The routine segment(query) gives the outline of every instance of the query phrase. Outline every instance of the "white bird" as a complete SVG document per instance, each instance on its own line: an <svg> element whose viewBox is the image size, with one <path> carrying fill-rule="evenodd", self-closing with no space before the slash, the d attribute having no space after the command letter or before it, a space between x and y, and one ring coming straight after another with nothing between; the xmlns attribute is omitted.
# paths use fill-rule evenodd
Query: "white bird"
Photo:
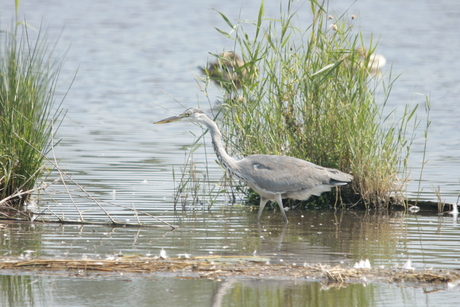
<svg viewBox="0 0 460 307"><path fill-rule="evenodd" d="M264 207L269 200L277 202L285 223L289 223L283 207L282 198L288 198L302 200L306 200L312 195L319 195L324 192L329 191L332 187L350 184L353 180L353 176L335 169L322 167L307 161L293 157L274 155L264 155L258 154L248 156L240 160L236 160L229 156L222 145L222 136L220 131L215 122L199 109L195 108L189 108L180 115L167 118L154 123L155 124L162 124L181 120L202 123L208 128L211 134L213 147L220 164L232 175L244 182L256 192L260 195L260 203L258 215L258 220L260 220Z"/></svg>
<svg viewBox="0 0 460 307"><path fill-rule="evenodd" d="M385 66L387 61L385 57L381 54L377 54L373 53L369 55L367 50L363 47L359 47L358 49L358 53L360 57L361 62L365 62L365 58L369 56L367 67L368 70L371 75L375 75L375 74L379 73L383 66Z"/></svg>
<svg viewBox="0 0 460 307"><path fill-rule="evenodd" d="M166 251L162 248L159 254L159 257L163 259L167 259L168 257Z"/></svg>

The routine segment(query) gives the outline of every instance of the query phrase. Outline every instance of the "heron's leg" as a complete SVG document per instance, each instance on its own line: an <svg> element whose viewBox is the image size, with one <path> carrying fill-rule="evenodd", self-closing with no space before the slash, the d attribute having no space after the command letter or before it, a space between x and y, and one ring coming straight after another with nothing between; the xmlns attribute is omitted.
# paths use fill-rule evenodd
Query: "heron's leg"
<svg viewBox="0 0 460 307"><path fill-rule="evenodd" d="M269 200L261 196L260 197L260 202L258 214L258 220L260 220L261 216L265 206L268 201Z"/></svg>
<svg viewBox="0 0 460 307"><path fill-rule="evenodd" d="M281 194L277 194L276 197L276 201L278 204L280 210L283 217L284 223L286 224L288 223L288 219L287 217L283 206Z"/></svg>

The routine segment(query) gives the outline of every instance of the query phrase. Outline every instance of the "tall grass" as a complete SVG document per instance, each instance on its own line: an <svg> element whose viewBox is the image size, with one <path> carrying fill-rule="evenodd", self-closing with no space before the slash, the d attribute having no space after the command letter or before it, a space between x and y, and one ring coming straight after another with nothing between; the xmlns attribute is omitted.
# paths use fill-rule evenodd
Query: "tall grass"
<svg viewBox="0 0 460 307"><path fill-rule="evenodd" d="M58 125L54 122L61 117L61 108L54 105L54 95L62 62L54 59L46 37L39 30L37 34L24 23L15 21L10 27L0 32L0 175L0 200L23 191L28 191L34 188L36 181L45 173L44 162L44 156L51 148L51 137ZM19 209L28 199L30 195L22 195L9 200L7 205ZM29 31L34 33L34 40L29 35Z"/></svg>
<svg viewBox="0 0 460 307"><path fill-rule="evenodd" d="M354 30L352 17L346 14L331 18L323 6L310 0L311 24L303 28L305 21L301 21L290 0L285 9L280 9L280 16L276 19L264 17L264 2L262 2L256 21L251 23L241 22L232 23L228 17L220 13L229 26L229 30L218 29L220 33L233 40L236 51L241 53L246 64L241 68L254 75L241 81L240 95L244 98L223 100L222 127L230 148L234 150L233 154L248 155L257 153L293 156L327 167L336 168L353 174L355 178L353 185L347 190L342 189L341 197L344 202L384 208L392 200L402 200L402 190L405 177L404 171L411 144L409 127L414 120L415 109L406 108L402 115L386 109L394 79L389 72L383 79L379 74L373 76L368 68L377 44L373 41L366 43L361 33ZM362 53L363 46L368 52Z"/></svg>

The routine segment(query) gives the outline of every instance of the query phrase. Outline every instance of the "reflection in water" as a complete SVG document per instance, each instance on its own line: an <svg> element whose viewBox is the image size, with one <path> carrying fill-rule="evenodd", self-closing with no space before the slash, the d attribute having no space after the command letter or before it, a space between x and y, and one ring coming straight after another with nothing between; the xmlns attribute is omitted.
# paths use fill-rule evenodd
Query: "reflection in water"
<svg viewBox="0 0 460 307"><path fill-rule="evenodd" d="M219 282L217 289L212 298L212 307L221 307L224 299L224 296L230 293L232 289L233 285L238 281L235 279L229 278L229 279Z"/></svg>
<svg viewBox="0 0 460 307"><path fill-rule="evenodd" d="M452 216L427 216L417 215L341 211L334 212L324 211L292 211L288 212L291 223L286 226L281 221L275 210L268 213L265 223L257 224L256 214L243 207L238 208L230 206L212 212L200 211L190 211L177 213L172 222L179 227L175 230L144 228L117 228L88 225L82 226L72 225L16 223L11 222L0 224L0 252L4 255L31 257L77 258L86 257L100 259L116 254L158 255L163 248L170 258L183 254L194 256L206 255L210 253L221 255L257 255L270 258L271 263L284 262L302 264L343 264L352 266L356 261L369 259L373 267L402 265L410 259L413 267L460 268L457 256L460 251L457 242L457 227L452 221Z"/></svg>
<svg viewBox="0 0 460 307"><path fill-rule="evenodd" d="M173 301L175 306L187 307L206 306L262 306L285 307L310 306L314 307L333 306L432 306L426 301L444 301L443 306L450 306L449 302L458 302L459 289L449 289L444 285L431 286L424 289L415 287L401 287L397 285L376 283L372 284L346 284L330 286L319 282L300 280L295 281L230 279L221 281L214 281L205 279L191 280L157 276L144 276L111 274L107 275L91 274L84 278L77 275L56 274L47 276L41 275L16 275L0 276L1 306L105 306L163 306Z"/></svg>
<svg viewBox="0 0 460 307"><path fill-rule="evenodd" d="M257 214L244 207L229 207L210 212L196 211L178 212L174 217L174 224L180 227L175 230L68 225L16 223L12 222L4 223L0 226L1 254L26 257L81 258L107 259L115 254L159 255L163 248L171 258L180 254L203 255L210 253L217 255L257 255L269 258L271 263L281 262L294 263L299 266L317 263L350 266L362 259L369 259L373 267L382 265L386 266L403 265L410 258L415 269L426 266L458 268L458 230L452 222L452 216L433 216L344 211L288 211L291 224L285 225L275 211L270 211L263 223L256 223ZM458 293L458 287L448 288L443 284L432 288L430 294L424 294L422 290L409 287L401 289L396 286L385 284L328 285L312 281L300 280L295 281L227 279L221 281L199 280L191 281L153 275L134 276L116 274L102 275L65 271L56 275L44 276L13 275L5 272L2 281L2 303L6 306L39 306L48 305L52 302L57 306L123 306L127 302L134 302L139 306L155 306L156 302L172 301L181 306L232 306L236 305L259 306L325 306L345 303L354 306L412 306L428 295L432 297L442 294L444 299Z"/></svg>
<svg viewBox="0 0 460 307"><path fill-rule="evenodd" d="M49 301L49 299L44 293L48 292L43 280L34 276L24 275L0 275L0 306L37 306L41 305L43 301Z"/></svg>
<svg viewBox="0 0 460 307"><path fill-rule="evenodd" d="M43 230L40 224L24 222L1 221L0 224L0 253L5 256L10 255L25 257L29 257L31 256L36 257L41 256L42 242Z"/></svg>
<svg viewBox="0 0 460 307"><path fill-rule="evenodd" d="M259 230L259 235L261 239L260 245L257 249L260 255L276 255L279 260L301 263L330 263L334 264L343 263L351 264L360 259L368 259L375 265L384 265L391 264L395 256L399 240L403 239L405 232L403 218L397 214L391 216L385 213L370 214L365 212L324 212L313 211L309 212L296 212L289 218L294 221L286 228L274 225L263 225Z"/></svg>
<svg viewBox="0 0 460 307"><path fill-rule="evenodd" d="M224 301L221 305L212 305L215 306L272 306L276 307L291 306L375 306L374 295L375 297L375 286L371 285L366 286L361 284L343 285L343 287L337 287L329 288L321 283L315 282L300 281L294 282L264 280L266 281L243 281L233 282L233 288L229 289Z"/></svg>
<svg viewBox="0 0 460 307"><path fill-rule="evenodd" d="M227 24L209 9L214 8L228 15L251 19L258 14L259 2L246 1L242 7L240 1L185 1L162 4L158 1L117 1L111 5L96 1L21 1L20 12L32 26L49 23L51 41L62 33L60 46L65 51L70 44L62 77L72 79L78 66L77 78L62 107L69 110L57 136L61 141L56 151L63 168L92 194L128 206L147 211L179 226L178 230L112 228L96 226L52 225L0 223L0 254L29 257L105 258L117 253L158 255L163 247L170 257L180 254L203 255L210 253L226 255L251 255L255 252L276 262L340 264L350 265L362 259L369 259L372 266L402 265L410 259L414 268L433 268L460 269L457 217L353 212L287 212L291 223L284 229L277 212L271 212L258 228L255 214L245 207L215 204L210 211L173 212L173 165L177 171L183 163L183 155L177 151L191 146L189 131L199 136L202 132L199 128L175 127L160 130L151 124L154 119L177 113L185 107L211 104L221 94L211 89L203 96L193 77L209 51L234 50L234 42L223 38L214 28L225 28ZM423 164L423 131L416 136L409 164L416 179L421 166L425 166L421 198L435 200L431 186L440 186L442 200L454 203L459 195L458 173L459 157L458 119L460 108L456 108L459 80L457 56L460 42L455 24L460 1L401 1L397 10L385 2L362 0L350 7L353 1L331 1L330 8L339 13L349 9L351 13L361 12L356 22L364 30L364 40L373 32L379 37L379 49L393 65L393 75L401 75L393 87L389 105L396 108L423 103L413 92L431 93L432 107L430 118L432 122L428 143L429 163ZM158 276L131 277L94 275L88 278L67 275L47 276L12 275L18 272L1 272L1 303L5 306L150 306L167 304L181 306L209 306L219 286L216 280L183 280ZM219 294L221 305L312 306L360 305L379 306L428 306L439 303L458 305L458 287L429 289L407 288L384 284L350 285L343 288L328 288L314 282L236 280ZM211 148L204 146L195 152L196 162L210 167L208 181L221 178L221 169L212 163ZM70 217L76 213L70 202L58 196L60 204L53 208L58 215ZM2 17L15 16L14 1L3 1ZM279 2L266 2L267 16L279 16ZM134 218L131 212L115 207L109 213L125 219ZM100 215L88 201L80 208L97 219ZM418 189L418 181L409 186L409 197ZM207 40L190 40L198 34Z"/></svg>

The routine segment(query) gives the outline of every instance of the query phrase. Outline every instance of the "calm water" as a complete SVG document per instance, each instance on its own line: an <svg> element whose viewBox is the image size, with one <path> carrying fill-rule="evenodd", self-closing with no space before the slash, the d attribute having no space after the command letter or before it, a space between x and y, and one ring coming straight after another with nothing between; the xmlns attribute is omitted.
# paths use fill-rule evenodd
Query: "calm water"
<svg viewBox="0 0 460 307"><path fill-rule="evenodd" d="M234 49L233 44L213 29L227 27L213 8L235 19L254 19L257 15L259 1L164 1L159 0L79 1L31 0L22 2L20 13L30 25L47 27L51 43L60 35L58 53L68 50L61 78L62 85L68 84L78 69L77 77L63 105L68 113L58 133L60 142L55 155L61 159L60 166L69 172L74 180L99 199L146 211L180 227L179 230L110 228L98 226L74 226L8 223L0 225L1 254L14 256L33 257L105 258L116 253L157 255L163 247L171 257L181 253L196 255L209 254L250 255L254 253L270 257L273 262L342 264L351 265L361 259L369 259L373 265L390 267L403 264L410 258L414 267L460 269L459 259L458 222L450 216L359 213L305 212L287 212L291 223L284 229L279 214L266 212L261 228L255 222L256 214L246 207L225 205L225 197L219 198L209 211L173 212L174 181L172 168L177 174L196 135L202 130L191 125L152 126L152 122L194 105L210 110L220 93L211 86L208 98L203 95L195 80L198 66L206 63L208 53ZM432 108L427 160L421 184L424 199L437 200L433 190L439 187L443 201L456 203L460 185L460 111L456 106L460 91L457 18L460 12L460 2L452 0L359 1L336 1L330 1L330 10L339 14L350 7L350 13L358 16L356 23L368 39L372 33L380 40L378 52L385 55L395 75L401 74L394 87L389 104L396 109L405 104L424 106L424 96L430 95ZM32 275L1 272L2 306L147 306L167 304L181 306L258 306L335 306L346 301L348 306L434 306L442 299L446 306L458 302L458 288L424 289L383 284L353 285L339 289L324 289L316 282L231 280L223 283L207 280L182 280L156 276L104 276ZM208 141L194 153L194 159L202 169L209 162L210 181L221 177L221 169L215 165ZM419 178L424 143L423 122L416 137L410 162L413 179ZM68 218L79 218L69 198L57 195L60 205L44 201L41 208L49 205L54 214ZM105 220L103 212L85 198L76 200L86 219ZM105 204L106 209L119 221L135 221L136 217L127 209ZM4 27L14 14L14 1L1 0L0 21ZM279 10L278 1L266 1L266 16L277 17ZM408 196L414 196L419 184L415 180L409 187ZM309 24L308 11L301 13Z"/></svg>

